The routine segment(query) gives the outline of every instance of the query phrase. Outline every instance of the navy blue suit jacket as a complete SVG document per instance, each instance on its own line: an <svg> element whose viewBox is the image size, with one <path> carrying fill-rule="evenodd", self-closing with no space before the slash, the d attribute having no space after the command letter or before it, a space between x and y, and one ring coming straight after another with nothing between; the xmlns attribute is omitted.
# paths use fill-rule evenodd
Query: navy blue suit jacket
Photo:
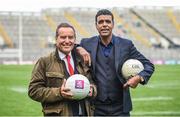
<svg viewBox="0 0 180 117"><path fill-rule="evenodd" d="M144 78L144 82L141 84L146 84L150 78L152 74L154 71L154 65L147 59L137 50L132 42L132 41L118 37L118 36L113 35L112 38L114 38L115 54L115 64L116 74L123 85L126 82L124 78L122 76L121 72L121 68L124 62L129 59L137 59L142 62L142 63L144 66L144 70L138 74ZM92 62L92 71L94 77L96 72L95 73L96 56L98 44L98 36L94 36L94 37L82 39L80 45L84 48L90 53ZM124 112L128 112L132 110L132 104L130 95L129 88L123 90L123 110Z"/></svg>

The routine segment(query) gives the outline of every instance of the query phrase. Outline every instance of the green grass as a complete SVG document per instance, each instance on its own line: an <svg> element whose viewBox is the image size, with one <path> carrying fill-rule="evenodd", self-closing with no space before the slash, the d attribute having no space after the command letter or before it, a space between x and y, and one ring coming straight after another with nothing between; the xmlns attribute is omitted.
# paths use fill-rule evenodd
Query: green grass
<svg viewBox="0 0 180 117"><path fill-rule="evenodd" d="M180 65L158 65L160 66L156 66L155 72L151 78L148 84L144 86L140 85L135 89L133 89L131 90L132 94L133 104L133 108L132 115L159 115L163 116L165 115L169 116L176 115L180 115L180 100L179 102L180 96ZM138 100L138 99L142 99L143 100Z"/></svg>
<svg viewBox="0 0 180 117"><path fill-rule="evenodd" d="M131 89L131 94L133 102L133 110L130 115L139 116L141 115L146 116L151 116L149 115L156 116L165 116L179 115L180 117L180 92L179 94L180 88L180 65L159 65L161 66L156 66L156 68L155 72L149 82L148 85L143 86L139 85L136 89ZM0 106L1 104L0 111L0 116L42 116L41 107L40 103L34 101L29 98L27 94L27 90L29 81L30 81L32 68L34 66L28 65L21 65L23 66L15 65L0 65Z"/></svg>
<svg viewBox="0 0 180 117"><path fill-rule="evenodd" d="M42 115L40 103L33 101L28 97L27 92L28 84L30 80L31 76L32 66L28 65L18 66L20 65L0 65L0 106L1 104L0 111L0 116L40 116ZM16 91L19 89L21 91ZM15 89L17 90L12 90Z"/></svg>

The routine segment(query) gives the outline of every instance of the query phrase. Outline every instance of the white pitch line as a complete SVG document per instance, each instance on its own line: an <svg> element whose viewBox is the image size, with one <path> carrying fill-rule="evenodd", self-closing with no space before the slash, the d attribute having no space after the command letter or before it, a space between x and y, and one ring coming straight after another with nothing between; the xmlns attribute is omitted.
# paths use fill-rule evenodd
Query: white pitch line
<svg viewBox="0 0 180 117"><path fill-rule="evenodd" d="M180 89L180 87L179 82L175 83L164 83L158 84L156 83L147 85L148 88L163 88L163 89L165 88L168 89L166 88L170 89L168 88L173 89Z"/></svg>
<svg viewBox="0 0 180 117"><path fill-rule="evenodd" d="M26 93L27 92L27 88L23 87L11 87L10 90L21 93Z"/></svg>
<svg viewBox="0 0 180 117"><path fill-rule="evenodd" d="M156 97L146 97L134 98L131 100L136 101L154 101L159 100L163 101L166 100L164 101L169 100L173 100L173 97L167 97L160 96Z"/></svg>
<svg viewBox="0 0 180 117"><path fill-rule="evenodd" d="M133 112L130 114L135 115L180 115L180 112L174 111L158 111L150 112L146 112L142 111L144 112Z"/></svg>

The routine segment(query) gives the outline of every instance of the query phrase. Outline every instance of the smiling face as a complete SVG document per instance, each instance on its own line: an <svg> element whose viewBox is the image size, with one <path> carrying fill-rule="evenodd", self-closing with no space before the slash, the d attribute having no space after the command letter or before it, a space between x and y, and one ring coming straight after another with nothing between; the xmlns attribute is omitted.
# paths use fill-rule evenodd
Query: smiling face
<svg viewBox="0 0 180 117"><path fill-rule="evenodd" d="M56 46L59 50L60 51L67 55L68 54L69 54L74 47L75 41L75 34L74 30L70 27L60 27L58 30L58 35L56 39Z"/></svg>
<svg viewBox="0 0 180 117"><path fill-rule="evenodd" d="M101 15L97 17L96 27L101 37L104 38L111 37L113 28L114 26L114 24L112 20L112 16L110 15Z"/></svg>

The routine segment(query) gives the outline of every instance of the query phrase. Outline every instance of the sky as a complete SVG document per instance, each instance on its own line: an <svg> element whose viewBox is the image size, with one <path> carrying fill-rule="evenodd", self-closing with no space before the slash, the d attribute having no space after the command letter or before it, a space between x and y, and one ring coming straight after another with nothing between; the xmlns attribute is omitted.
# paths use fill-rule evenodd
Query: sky
<svg viewBox="0 0 180 117"><path fill-rule="evenodd" d="M53 8L70 7L77 7L96 8L103 8L120 7L127 7L140 6L138 7L147 6L175 6L176 8L180 8L180 0L0 0L0 11L32 11L39 12L43 9L49 8Z"/></svg>

